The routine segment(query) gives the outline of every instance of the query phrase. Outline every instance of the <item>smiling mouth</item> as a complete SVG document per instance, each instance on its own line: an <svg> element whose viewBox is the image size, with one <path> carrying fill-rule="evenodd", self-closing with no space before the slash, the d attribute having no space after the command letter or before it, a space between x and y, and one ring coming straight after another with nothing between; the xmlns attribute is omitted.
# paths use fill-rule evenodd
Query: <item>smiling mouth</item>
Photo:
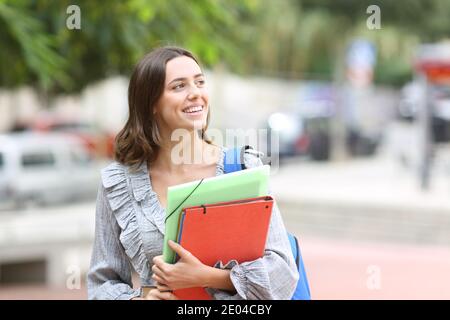
<svg viewBox="0 0 450 320"><path fill-rule="evenodd" d="M182 113L192 114L201 113L203 111L204 107L203 105L197 105L193 106L190 106L182 110L184 112Z"/></svg>

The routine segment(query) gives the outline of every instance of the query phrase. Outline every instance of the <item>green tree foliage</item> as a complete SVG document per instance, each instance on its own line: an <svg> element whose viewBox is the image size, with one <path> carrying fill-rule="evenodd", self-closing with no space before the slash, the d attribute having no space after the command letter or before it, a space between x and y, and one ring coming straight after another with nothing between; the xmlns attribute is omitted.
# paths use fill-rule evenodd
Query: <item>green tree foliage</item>
<svg viewBox="0 0 450 320"><path fill-rule="evenodd" d="M341 27L337 27L333 22L328 25L330 30L337 30L342 34L334 38L335 43L342 42L344 48L348 41L355 37L363 37L374 42L378 50L377 64L375 71L375 82L393 85L401 85L412 78L412 67L415 50L420 43L433 42L450 38L450 0L398 0L394 1L386 0L295 0L302 5L304 12L318 10L331 14L335 21L341 21ZM377 5L381 12L381 30L369 30L366 26L366 21L369 15L366 11L370 5Z"/></svg>
<svg viewBox="0 0 450 320"><path fill-rule="evenodd" d="M448 19L450 12L450 2L447 0L398 0L394 1L388 0L296 0L302 3L303 8L307 10L319 8L348 19L349 22L359 23L366 18L366 9L371 5L376 5L380 6L383 23L390 26L394 26L399 29L408 31L418 36L425 41L435 41L450 35L450 19Z"/></svg>
<svg viewBox="0 0 450 320"><path fill-rule="evenodd" d="M45 31L43 24L40 20L36 18L26 9L18 10L0 2L0 37L1 41L0 56L0 84L4 86L13 86L17 84L32 82L37 82L43 87L48 89L55 81L67 85L69 81L63 70L67 65L65 59L57 53L57 42L54 36Z"/></svg>
<svg viewBox="0 0 450 320"><path fill-rule="evenodd" d="M412 54L418 43L435 41L450 36L450 0L201 0L111 0L107 1L83 0L0 0L0 86L7 87L29 84L41 89L48 93L71 92L78 91L91 82L116 74L129 74L134 64L147 52L156 46L173 44L187 47L200 57L205 66L211 67L220 62L233 72L244 74L256 74L296 78L308 78L331 79L336 69L342 63L342 53L349 41L355 37L364 37L376 43L378 49L377 80L384 83L399 84L410 76ZM81 8L81 30L70 30L66 27L67 7L73 3ZM382 30L367 30L367 7L374 4L381 8Z"/></svg>
<svg viewBox="0 0 450 320"><path fill-rule="evenodd" d="M223 59L232 63L238 59L240 41L234 41L238 38L240 17L251 14L254 1L228 0L205 1L165 0L96 1L90 0L66 1L40 0L36 1L16 0L0 0L0 64L2 71L0 77L0 86L9 87L25 84L31 84L50 93L78 91L89 83L114 74L128 74L140 57L156 46L173 44L187 47L200 57L205 66L211 66ZM67 6L77 4L81 11L81 29L69 30L66 26L66 19L71 15L66 13Z"/></svg>

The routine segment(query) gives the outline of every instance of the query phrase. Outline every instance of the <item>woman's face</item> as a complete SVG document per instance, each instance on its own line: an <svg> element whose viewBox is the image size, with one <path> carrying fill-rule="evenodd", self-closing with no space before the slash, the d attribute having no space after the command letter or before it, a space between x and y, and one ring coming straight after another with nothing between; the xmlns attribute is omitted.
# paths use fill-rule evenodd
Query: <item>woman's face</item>
<svg viewBox="0 0 450 320"><path fill-rule="evenodd" d="M167 62L165 82L163 93L156 105L153 111L157 120L159 129L169 135L176 129L181 128L190 130L203 128L206 124L208 109L208 96L205 83L205 78L198 64L192 59L186 56L180 56Z"/></svg>

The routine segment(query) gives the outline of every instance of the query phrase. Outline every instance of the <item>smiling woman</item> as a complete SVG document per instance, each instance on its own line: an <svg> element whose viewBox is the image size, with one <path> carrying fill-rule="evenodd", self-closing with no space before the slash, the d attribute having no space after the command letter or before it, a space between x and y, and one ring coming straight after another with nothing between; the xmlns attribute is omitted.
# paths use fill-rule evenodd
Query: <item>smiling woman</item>
<svg viewBox="0 0 450 320"><path fill-rule="evenodd" d="M125 126L116 138L116 159L121 163L132 166L140 166L144 160L151 162L156 159L156 151L161 145L162 141L167 141L174 128L192 128L194 124L201 127L201 136L206 142L210 143L205 134L209 120L208 95L205 86L205 78L196 59L189 51L175 47L163 47L155 50L145 56L136 66L130 81L128 94L129 110L130 116ZM201 107L201 112L197 109Z"/></svg>
<svg viewBox="0 0 450 320"><path fill-rule="evenodd" d="M156 49L144 57L137 65L130 79L128 96L129 106L129 119L116 139L116 161L102 170L102 180L97 199L95 239L90 268L87 279L89 299L140 299L177 299L172 290L194 287L205 287L214 299L290 299L294 291L298 277L298 273L281 216L275 204L272 212L268 237L263 258L238 264L234 263L212 267L204 264L180 245L169 241L169 245L180 258L175 264L168 264L161 258L165 229L165 212L167 187L224 174L224 160L226 148L214 144L208 140L205 133L209 122L210 107L205 77L195 57L189 51L175 47L164 47ZM248 168L263 165L256 152L249 149L244 152L244 165ZM133 268L140 276L141 288L154 287L147 292L133 288L131 278ZM180 144L174 137L174 132L184 131L183 139Z"/></svg>
<svg viewBox="0 0 450 320"><path fill-rule="evenodd" d="M196 128L201 129L206 126L207 121L208 103L209 99L205 84L205 80L199 66L194 59L186 56L181 56L168 61L166 67L166 75L165 86L162 95L153 110L159 130L163 140L167 140L175 129L182 128L190 130Z"/></svg>

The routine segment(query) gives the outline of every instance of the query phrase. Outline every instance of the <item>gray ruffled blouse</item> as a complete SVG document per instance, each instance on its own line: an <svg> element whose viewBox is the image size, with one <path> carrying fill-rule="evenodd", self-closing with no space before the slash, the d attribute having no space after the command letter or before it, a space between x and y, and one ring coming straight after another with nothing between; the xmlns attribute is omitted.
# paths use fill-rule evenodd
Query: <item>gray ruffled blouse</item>
<svg viewBox="0 0 450 320"><path fill-rule="evenodd" d="M90 267L87 278L88 299L130 299L140 295L140 288L133 288L132 279L132 270L136 271L139 276L141 285L153 285L152 273L153 257L162 254L163 242L165 227L164 223L165 211L153 190L147 166L143 164L137 171L131 172L127 166L114 162L101 171L101 182L97 196L95 235ZM231 280L236 289L235 293L212 288L206 289L214 299L222 300L229 299L246 299L250 300L261 299L291 299L299 277L279 209L275 203L273 208L264 256L256 260L239 264L234 260L227 262L218 262L215 267L230 270ZM250 149L245 151L244 160L246 167L250 168L262 165L258 152ZM221 151L222 155L216 166L216 176L224 174L223 164L226 148L222 147Z"/></svg>

